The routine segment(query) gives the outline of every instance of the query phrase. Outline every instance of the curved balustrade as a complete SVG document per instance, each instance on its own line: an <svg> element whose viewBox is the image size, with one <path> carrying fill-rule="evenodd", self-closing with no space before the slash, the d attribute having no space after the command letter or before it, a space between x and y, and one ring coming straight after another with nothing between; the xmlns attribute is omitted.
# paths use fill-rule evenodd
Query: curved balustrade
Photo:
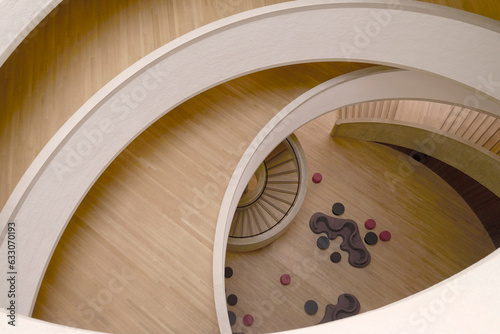
<svg viewBox="0 0 500 334"><path fill-rule="evenodd" d="M428 127L413 123L394 121L390 122L382 120L353 120L337 121L331 136L345 137L390 144L405 147L426 154L442 161L468 175L480 183L498 196L500 195L500 156L480 147L476 147L469 142L455 135ZM402 169L398 177L403 177L410 172Z"/></svg>
<svg viewBox="0 0 500 334"><path fill-rule="evenodd" d="M296 215L304 199L307 186L307 167L304 153L296 136L291 135L276 147L257 169L252 180L247 186L240 200L231 225L228 242L228 251L249 251L263 247L273 242L284 233Z"/></svg>
<svg viewBox="0 0 500 334"><path fill-rule="evenodd" d="M495 104L500 98L500 90L491 91L483 83L485 79L500 74L497 56L500 51L500 28L496 22L468 14L409 1L390 8L398 18L377 37L377 43L358 49L354 60L340 48L332 47L332 41L351 44L356 38L356 27L373 22L373 11L387 10L385 1L297 1L264 8L225 19L186 35L147 56L113 80L82 107L61 129L39 155L20 182L0 215L0 225L5 239L5 227L9 221L17 221L27 232L20 241L19 270L30 273L30 277L20 276L19 306L21 315L30 313L42 277L53 250L70 217L92 184L119 152L150 124L179 104L202 91L235 77L267 68L288 64L324 60L353 60L415 69L421 72L434 73L434 77L409 72L422 79L427 88L437 82L444 86L452 87L451 91L432 92L416 91L412 97L439 100L445 95L459 92L460 97L474 96L475 88L487 98L482 105ZM230 332L224 295L223 270L225 243L230 227L228 215L232 217L244 187L253 173L246 172L234 177L223 202L215 240L214 259L214 291L221 332ZM391 82L385 87L376 87L380 82L376 70L346 76L337 82L335 108L376 99L401 98L399 89L404 87L407 97L413 94L406 84ZM54 162L61 164L67 160L67 151L81 144L87 132L96 129L110 131L106 144L98 147L62 176L63 169L54 168ZM499 261L496 253L463 274L461 283L471 287L475 282L467 280L482 274L490 279L481 285L490 293L496 291L493 270ZM117 97L132 94L152 77L159 80L158 85L141 104L140 113L117 105ZM415 310L429 296L439 294L439 287L398 303L398 319L405 319L405 310ZM286 117L285 131L274 138L282 140L297 127L324 110L313 104L311 113L291 119ZM268 153L258 145L251 147L243 157L241 165L254 171ZM378 322L369 314L348 322L360 331ZM275 118L264 131L268 134L278 124L282 126L290 107ZM455 328L472 316L478 307L466 313L462 304L461 318L450 325ZM379 324L393 314L386 309L375 312ZM476 52L473 58L462 50L463 43ZM343 327L347 322L325 324L332 330ZM406 328L404 322L391 329L395 331ZM257 158L255 165L248 164L250 157ZM265 135L256 142L272 140ZM460 46L453 37L458 35L461 39ZM0 256L5 257L5 247L1 248ZM114 123L113 131L104 125ZM459 304L471 300L465 296ZM302 97L301 102L312 102ZM5 292L5 281L0 286ZM483 305L476 299L475 306ZM434 29L440 26L439 35ZM498 108L491 113L499 114Z"/></svg>
<svg viewBox="0 0 500 334"><path fill-rule="evenodd" d="M425 101L393 100L391 101L372 101L340 108L339 119L333 128L332 135L391 144L406 147L434 157L460 170L473 178L500 197L500 129L500 119L483 112L460 106L447 104L431 103Z"/></svg>
<svg viewBox="0 0 500 334"><path fill-rule="evenodd" d="M408 100L390 100L386 101L375 101L362 103L341 108L337 125L353 122L377 122L391 124L402 123L425 127L458 139L483 152L487 150L496 155L500 154L500 119L495 116L476 110L462 106L437 103L431 103L426 101Z"/></svg>
<svg viewBox="0 0 500 334"><path fill-rule="evenodd" d="M46 16L55 8L60 4L62 0L39 0L35 1L27 0L5 0L0 2L0 16L3 20L0 20L0 68L15 49Z"/></svg>

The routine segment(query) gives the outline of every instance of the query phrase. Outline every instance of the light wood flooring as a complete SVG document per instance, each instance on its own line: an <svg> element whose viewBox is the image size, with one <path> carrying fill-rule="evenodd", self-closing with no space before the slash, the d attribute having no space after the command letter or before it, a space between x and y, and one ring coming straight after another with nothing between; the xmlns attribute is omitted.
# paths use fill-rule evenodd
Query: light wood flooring
<svg viewBox="0 0 500 334"><path fill-rule="evenodd" d="M406 297L433 285L471 265L496 249L481 223L464 201L448 184L426 167L418 163L413 164L408 157L382 145L349 139L331 138L329 134L336 116L332 113L315 120L296 131L307 157L309 180L316 171L322 173L323 179L320 184L309 183L304 203L287 233L271 245L257 251L246 253L227 252L226 264L234 270L234 276L226 280L226 293L238 295L238 304L227 307L237 315L237 322L232 329L236 332L265 333L315 325L322 319L327 304L336 304L339 294L350 293L357 297L361 305L360 313L372 310ZM339 217L356 220L362 237L369 231L362 224L370 218L378 222L374 232L391 231L392 239L388 242L379 242L373 246L365 245L372 256L371 263L363 269L351 267L347 261L347 253L340 250L341 236L334 240L328 250L320 250L316 245L317 235L309 229L309 219L314 212L322 212L333 217L331 207L336 201L345 205L345 213ZM313 317L304 312L304 303L311 299L318 303L319 310ZM245 328L241 319L247 313L254 316L254 325ZM399 169L403 166L412 166L414 173L407 177L400 176ZM286 273L292 277L291 285L285 287L280 284L280 276ZM335 250L342 254L341 263L333 264L329 258ZM397 179L397 183L392 183L393 177Z"/></svg>
<svg viewBox="0 0 500 334"><path fill-rule="evenodd" d="M328 78L347 72L359 65L341 64L299 65L256 73L210 90L185 103L162 118L135 140L107 169L88 194L70 222L54 254L44 279L34 311L33 316L48 321L73 325L82 328L119 333L177 333L181 332L198 333L217 332L217 327L212 287L212 254L215 226L221 201L229 179L243 152L267 121L294 98ZM114 272L131 271L137 277L118 293L107 296L105 291L115 278ZM101 289L101 302L91 301L99 299Z"/></svg>

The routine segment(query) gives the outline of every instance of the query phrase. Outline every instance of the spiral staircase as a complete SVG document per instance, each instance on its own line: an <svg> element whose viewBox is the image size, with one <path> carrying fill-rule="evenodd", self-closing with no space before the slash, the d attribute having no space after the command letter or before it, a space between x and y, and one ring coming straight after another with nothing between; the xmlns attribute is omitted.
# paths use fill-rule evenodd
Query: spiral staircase
<svg viewBox="0 0 500 334"><path fill-rule="evenodd" d="M248 184L240 200L231 225L228 243L228 251L251 251L266 246L274 241L283 234L297 213L303 201L307 185L307 170L304 152L296 136L292 134L277 146L258 167Z"/></svg>

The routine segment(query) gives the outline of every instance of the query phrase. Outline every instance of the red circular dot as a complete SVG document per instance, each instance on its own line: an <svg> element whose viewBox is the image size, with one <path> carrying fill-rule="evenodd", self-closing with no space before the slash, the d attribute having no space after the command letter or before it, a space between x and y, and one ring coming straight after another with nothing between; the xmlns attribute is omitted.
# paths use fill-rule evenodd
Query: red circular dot
<svg viewBox="0 0 500 334"><path fill-rule="evenodd" d="M315 183L320 183L322 180L322 174L318 173L315 173L312 178L312 181Z"/></svg>
<svg viewBox="0 0 500 334"><path fill-rule="evenodd" d="M369 219L364 223L365 227L366 228L370 230L375 228L376 224L376 223L373 219Z"/></svg>
<svg viewBox="0 0 500 334"><path fill-rule="evenodd" d="M290 284L291 280L291 279L290 275L286 274L284 274L280 277L280 281L282 285L286 285Z"/></svg>
<svg viewBox="0 0 500 334"><path fill-rule="evenodd" d="M249 314L246 314L243 318L243 322L245 326L251 326L253 324L254 320L253 316Z"/></svg>
<svg viewBox="0 0 500 334"><path fill-rule="evenodd" d="M380 240L386 242L384 241L389 241L391 238L391 233L388 231L382 231L379 236Z"/></svg>

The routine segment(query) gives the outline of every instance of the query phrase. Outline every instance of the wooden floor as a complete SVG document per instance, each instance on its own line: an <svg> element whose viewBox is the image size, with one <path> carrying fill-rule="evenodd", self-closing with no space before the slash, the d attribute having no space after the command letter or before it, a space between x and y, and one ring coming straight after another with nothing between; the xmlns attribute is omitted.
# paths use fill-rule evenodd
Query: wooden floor
<svg viewBox="0 0 500 334"><path fill-rule="evenodd" d="M238 304L227 307L238 316L233 331L249 333L266 333L315 325L323 318L326 304L336 304L339 294L350 293L357 297L361 305L361 312L372 310L401 299L437 283L474 263L495 249L482 224L460 196L444 181L422 164L408 178L403 178L393 193L385 172L397 174L402 160L409 157L382 145L354 140L329 137L331 125L335 120L335 115L329 114L313 121L296 132L307 156L309 180L315 172L322 172L323 180L320 184L309 183L304 203L287 233L268 247L249 253L227 253L226 264L234 270L234 276L226 280L226 293L238 295ZM367 231L362 224L371 217L377 221L376 234L388 229L392 234L392 240L367 247L372 257L371 264L361 269L352 267L347 262L347 253L340 250L341 237L334 240L327 251L316 247L317 235L311 232L308 222L312 214L319 211L332 216L331 205L337 201L343 203L346 209L341 217L356 220L363 238ZM313 316L306 315L303 304L311 298L319 304L319 312ZM339 264L330 263L329 255L337 250L344 256ZM254 316L254 325L249 329L243 325L242 318L247 313ZM284 288L278 280L284 272L290 274L292 283Z"/></svg>
<svg viewBox="0 0 500 334"><path fill-rule="evenodd" d="M164 44L194 29L221 18L250 9L286 1L286 0L109 0L104 3L98 0L64 0L20 45L0 69L0 207L2 207L19 180L38 153L66 120L85 102L104 85L133 63ZM422 0L426 2L443 5L476 13L500 21L500 2L493 0Z"/></svg>
<svg viewBox="0 0 500 334"><path fill-rule="evenodd" d="M212 254L215 225L225 189L231 175L243 152L267 121L294 98L328 78L347 72L358 65L340 64L315 64L291 66L250 75L213 89L185 103L162 118L140 136L116 159L95 184L73 217L55 252L41 288L33 316L53 322L75 325L82 328L120 333L180 333L216 333L217 327L212 286ZM118 293L109 295L107 291L117 272L124 270L136 276Z"/></svg>
<svg viewBox="0 0 500 334"><path fill-rule="evenodd" d="M208 333L217 331L212 294L211 257L214 224L227 180L246 145L268 119L294 98L319 83L363 66L350 64L316 64L271 70L239 79L188 101L144 133L123 152L93 187L70 223L55 253L40 292L34 315L41 319L85 328L126 333L166 333L173 332ZM249 9L280 2L282 0L107 0L66 0L34 30L0 69L0 207L2 206L29 165L49 139L76 110L108 81L140 58L178 36L220 18ZM498 1L443 1L438 2L500 19Z"/></svg>
<svg viewBox="0 0 500 334"><path fill-rule="evenodd" d="M466 11L470 12L494 19L496 20L500 20L500 2L493 0L418 0L418 1L440 5L442 5Z"/></svg>
<svg viewBox="0 0 500 334"><path fill-rule="evenodd" d="M0 69L0 208L4 205L8 197L32 161L48 141L73 113L104 85L136 61L170 41L188 32L221 18L240 12L285 1L281 0L108 0L64 0L21 44Z"/></svg>
<svg viewBox="0 0 500 334"><path fill-rule="evenodd" d="M425 156L421 162L430 169L437 174L453 187L467 203L481 221L497 249L500 248L500 198L478 182L455 168L446 164L439 160L429 156ZM414 156L416 151L398 146L387 145L407 155Z"/></svg>

